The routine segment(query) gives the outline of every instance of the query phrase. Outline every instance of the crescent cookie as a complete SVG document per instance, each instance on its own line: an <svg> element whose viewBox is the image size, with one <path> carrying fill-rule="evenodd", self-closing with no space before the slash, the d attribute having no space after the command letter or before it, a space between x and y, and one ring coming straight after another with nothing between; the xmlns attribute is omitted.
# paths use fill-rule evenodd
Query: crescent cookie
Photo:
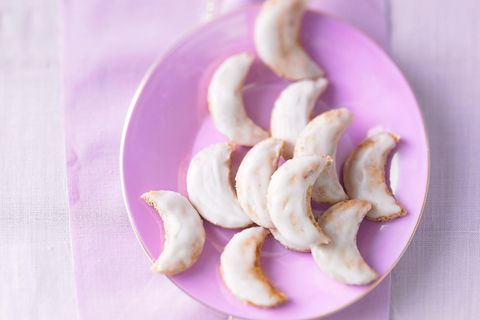
<svg viewBox="0 0 480 320"><path fill-rule="evenodd" d="M257 144L247 152L240 165L236 177L236 184L237 194L240 204L244 211L250 218L254 222L259 225L266 228L274 228L267 206L267 195L268 185L273 172L277 169L280 156L284 143L281 139L269 138Z"/></svg>
<svg viewBox="0 0 480 320"><path fill-rule="evenodd" d="M250 67L254 60L253 56L247 53L240 53L227 59L218 67L213 76L208 89L208 103L210 112L217 130L226 136L232 141L241 145L252 146L258 142L268 137L269 133L254 123L248 116L245 110L242 95L243 83Z"/></svg>
<svg viewBox="0 0 480 320"><path fill-rule="evenodd" d="M305 127L311 119L311 115L317 99L326 89L328 82L324 78L316 80L305 80L296 82L291 84L285 89L281 93L274 105L271 116L271 133L273 137L284 140L286 144L283 155L286 159L290 159L293 155L294 147L300 133Z"/></svg>
<svg viewBox="0 0 480 320"><path fill-rule="evenodd" d="M367 215L367 219L375 221L388 221L406 215L406 211L395 198L389 189L385 180L385 166L388 155L395 147L400 138L392 133L386 132L379 132L369 137L357 146L353 151L344 166L344 182L347 193L351 198L361 199L368 201L372 204L372 208Z"/></svg>
<svg viewBox="0 0 480 320"><path fill-rule="evenodd" d="M188 200L176 192L160 190L147 192L141 196L144 201L155 209L163 220L165 235L164 248L160 255L152 266L152 270L167 275L173 275L184 271L191 267L198 259L203 249L205 238L205 232L202 221L198 213L193 207Z"/></svg>
<svg viewBox="0 0 480 320"><path fill-rule="evenodd" d="M261 269L260 260L260 254L261 248L265 239L268 235L269 231L261 227L252 227L235 234L225 247L220 258L220 270L222 278L226 286L234 296L248 304L261 307L272 307L277 306L286 301L287 297L281 292L274 288Z"/></svg>
<svg viewBox="0 0 480 320"><path fill-rule="evenodd" d="M262 61L272 69L279 76L292 80L296 80L318 78L324 75L323 71L307 54L301 44L299 35L301 22L305 10L306 0L266 0L255 22L254 36L254 40L257 52Z"/></svg>
<svg viewBox="0 0 480 320"><path fill-rule="evenodd" d="M319 224L332 240L329 244L313 246L311 249L312 255L320 269L337 280L343 283L355 285L361 285L369 283L377 278L377 274L364 260L357 247L356 240L356 236L361 222L372 206L367 202L360 200L350 200L337 203L326 211L319 219Z"/></svg>
<svg viewBox="0 0 480 320"><path fill-rule="evenodd" d="M348 110L344 108L338 108L323 113L311 120L298 136L294 153L295 157L314 154L322 156L329 155L333 160L332 165L325 169L317 179L313 188L312 194L312 198L317 202L333 204L348 199L348 197L340 183L337 173L335 159L338 141L345 130L352 120L352 116Z"/></svg>
<svg viewBox="0 0 480 320"><path fill-rule="evenodd" d="M190 163L187 174L187 189L190 200L202 217L213 224L226 228L241 228L250 225L252 222L242 209L236 196L230 181L230 171L231 155L235 148L235 145L231 143L218 143L201 150L198 154L194 156Z"/></svg>
<svg viewBox="0 0 480 320"><path fill-rule="evenodd" d="M322 230L315 220L312 211L310 202L312 186L320 173L331 160L327 157L321 157L313 155L295 158L287 161L273 174L269 185L267 199L268 207L272 221L276 229L287 242L296 244L301 247L309 247L316 244L328 243L330 239Z"/></svg>

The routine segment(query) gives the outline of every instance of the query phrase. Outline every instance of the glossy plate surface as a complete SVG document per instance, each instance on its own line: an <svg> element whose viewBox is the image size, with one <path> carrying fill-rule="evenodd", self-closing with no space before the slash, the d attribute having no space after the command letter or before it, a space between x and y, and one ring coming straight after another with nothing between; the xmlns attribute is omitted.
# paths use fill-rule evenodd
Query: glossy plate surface
<svg viewBox="0 0 480 320"><path fill-rule="evenodd" d="M288 295L289 303L274 309L263 309L245 305L230 294L222 283L218 269L220 252L234 233L206 223L207 241L200 259L193 268L182 274L170 278L174 283L192 297L213 308L234 316L251 319L311 319L335 312L351 304L372 290L391 270L407 247L419 221L427 191L429 166L428 143L420 111L409 85L389 57L364 34L338 19L315 12L308 12L303 20L301 36L307 51L325 69L331 85L316 106L315 115L331 107L347 107L355 118L340 142L337 160L339 169L353 147L364 138L370 128L380 126L402 136L402 141L391 161L390 179L393 191L408 211L408 215L388 223L362 222L358 238L359 248L366 260L382 277L370 286L345 286L331 279L317 268L310 255L288 251L270 237L264 245L261 260L264 270L275 286ZM186 195L185 176L191 156L209 144L226 140L215 129L208 112L206 94L209 81L213 71L227 56L244 51L255 53L252 37L253 25L258 8L252 7L218 19L200 28L174 48L154 66L139 88L126 120L121 153L121 172L125 201L134 229L149 256L154 260L162 250L164 236L161 219L139 198L143 192L158 189L176 190ZM244 98L248 114L261 126L268 128L272 105L278 94L289 83L278 78L258 60L252 68L245 83Z"/></svg>

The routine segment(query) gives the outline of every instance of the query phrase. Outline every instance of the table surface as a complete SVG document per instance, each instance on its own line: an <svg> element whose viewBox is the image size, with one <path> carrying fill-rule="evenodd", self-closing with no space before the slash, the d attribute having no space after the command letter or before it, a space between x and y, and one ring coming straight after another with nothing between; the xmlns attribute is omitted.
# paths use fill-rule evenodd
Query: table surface
<svg viewBox="0 0 480 320"><path fill-rule="evenodd" d="M390 0L389 4L391 45L391 54L404 72L415 90L423 111L430 137L431 153L431 183L424 218L409 249L393 272L391 302L391 319L475 319L480 312L480 254L480 196L480 166L476 165L480 157L480 126L477 122L480 118L480 33L480 2L476 0ZM60 60L61 11L57 0L0 0L0 149L2 153L0 161L0 319L77 319L77 313L69 237L65 166L62 95Z"/></svg>

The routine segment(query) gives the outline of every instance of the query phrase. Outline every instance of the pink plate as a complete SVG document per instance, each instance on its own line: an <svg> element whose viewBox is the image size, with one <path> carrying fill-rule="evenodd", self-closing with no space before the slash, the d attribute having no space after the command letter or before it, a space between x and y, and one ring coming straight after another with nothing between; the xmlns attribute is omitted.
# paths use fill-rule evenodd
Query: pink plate
<svg viewBox="0 0 480 320"><path fill-rule="evenodd" d="M393 191L408 211L408 215L388 223L362 222L358 238L359 248L366 260L381 276L378 281L368 286L347 286L333 280L319 270L309 254L290 252L269 237L263 248L261 260L264 270L275 286L288 295L289 302L277 308L265 309L248 306L234 298L223 285L218 269L221 250L234 233L206 223L207 241L198 263L185 273L171 277L172 281L186 293L208 306L234 316L251 319L311 319L335 312L351 304L371 291L393 268L407 247L419 222L427 193L429 169L429 155L427 138L421 114L413 93L405 79L391 60L373 41L351 26L335 18L316 12L308 12L303 20L301 36L306 49L326 70L331 85L316 106L316 114L332 107L346 106L354 115L354 120L341 140L337 159L340 168L353 147L364 138L370 128L381 126L400 135L403 139L391 161L390 179ZM228 56L244 51L255 52L252 40L252 30L258 7L252 7L220 18L200 28L175 47L154 66L139 87L126 120L121 153L121 171L124 196L133 227L146 252L153 260L161 253L164 234L160 218L139 198L143 192L156 189L177 190L186 196L185 177L190 159L200 148L226 139L215 130L208 112L206 95L208 83L214 69ZM264 128L268 128L271 109L275 98L288 82L277 77L257 60L249 74L245 86L244 97L248 114Z"/></svg>

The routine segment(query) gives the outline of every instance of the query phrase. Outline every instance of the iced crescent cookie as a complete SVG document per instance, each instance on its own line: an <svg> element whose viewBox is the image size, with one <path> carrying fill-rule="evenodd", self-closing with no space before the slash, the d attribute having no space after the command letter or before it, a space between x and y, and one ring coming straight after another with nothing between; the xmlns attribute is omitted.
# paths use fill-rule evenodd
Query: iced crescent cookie
<svg viewBox="0 0 480 320"><path fill-rule="evenodd" d="M318 78L323 76L324 72L309 56L301 45L299 32L302 18L304 14L306 2L305 0L267 0L263 5L261 10L256 20L254 32L254 40L257 52L262 61L272 69L279 76L292 80L296 80Z"/></svg>
<svg viewBox="0 0 480 320"><path fill-rule="evenodd" d="M208 99L209 109L216 127L220 132L236 143L247 146L252 146L258 142L268 137L269 133L254 123L248 116L245 110L242 96L243 82L254 59L253 56L247 53L240 53L229 58L222 63L215 72L210 83L208 90Z"/></svg>
<svg viewBox="0 0 480 320"><path fill-rule="evenodd" d="M296 158L286 161L273 175L269 185L267 199L268 207L272 221L276 229L287 242L295 244L301 247L309 247L316 244L328 243L330 239L322 230L315 220L312 212L310 200L312 187L316 179L320 173L331 160L330 158L311 155Z"/></svg>
<svg viewBox="0 0 480 320"><path fill-rule="evenodd" d="M360 200L349 200L338 203L326 211L319 219L319 224L332 240L329 244L313 246L311 250L313 257L320 269L332 277L339 281L347 284L358 285L368 284L377 278L377 275L364 260L357 247L356 240L356 236L361 222L372 206L367 202Z"/></svg>
<svg viewBox="0 0 480 320"><path fill-rule="evenodd" d="M191 267L197 260L201 253L205 242L205 232L201 218L190 202L181 195L175 192L162 190L160 191L151 191L142 195L142 199L156 210L162 219L165 232L165 238L163 250L153 265L152 270L167 275L173 275L184 271Z"/></svg>
<svg viewBox="0 0 480 320"><path fill-rule="evenodd" d="M349 111L344 108L338 108L323 113L313 119L302 131L298 137L295 147L294 156L296 157L306 155L330 156L333 160L332 165L325 169L317 179L313 188L312 194L312 198L317 202L333 204L348 198L339 181L337 174L335 159L337 146L339 140L346 127L352 122L352 117Z"/></svg>
<svg viewBox="0 0 480 320"><path fill-rule="evenodd" d="M279 305L288 299L285 295L273 287L261 269L260 260L260 256L261 248L265 239L268 235L269 231L261 227L252 227L235 234L225 247L220 258L220 270L222 278L226 286L233 295L239 299L249 304L261 307L273 307Z"/></svg>
<svg viewBox="0 0 480 320"><path fill-rule="evenodd" d="M289 160L293 155L294 147L298 136L310 120L317 98L325 91L328 82L323 78L318 80L306 80L295 82L282 91L279 97L275 102L271 117L271 131L272 137L280 139L285 141L284 157Z"/></svg>
<svg viewBox="0 0 480 320"><path fill-rule="evenodd" d="M344 166L344 182L347 193L351 198L366 200L372 204L372 208L367 215L367 219L377 221L388 221L406 214L406 210L401 205L395 198L389 189L385 180L385 166L388 155L395 147L400 138L392 133L386 132L379 132L369 137L357 146L351 154Z"/></svg>
<svg viewBox="0 0 480 320"><path fill-rule="evenodd" d="M216 225L226 228L241 228L250 225L252 222L242 209L239 203L230 181L230 171L231 155L235 148L235 145L230 143L218 143L210 146L202 150L194 156L190 163L187 174L187 187L189 198L200 214L203 218Z"/></svg>
<svg viewBox="0 0 480 320"><path fill-rule="evenodd" d="M239 167L236 177L236 186L238 199L245 213L249 216L252 221L261 226L267 228L274 228L267 206L267 192L270 179L273 173L277 168L279 159L284 143L281 139L269 138L257 144L246 154Z"/></svg>

